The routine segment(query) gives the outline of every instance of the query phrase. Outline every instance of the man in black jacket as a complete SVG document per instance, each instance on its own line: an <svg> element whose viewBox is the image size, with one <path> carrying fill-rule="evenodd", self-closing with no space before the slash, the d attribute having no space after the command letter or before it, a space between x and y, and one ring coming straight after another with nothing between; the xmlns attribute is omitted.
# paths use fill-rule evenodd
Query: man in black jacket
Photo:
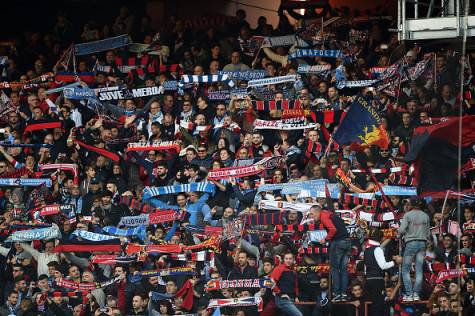
<svg viewBox="0 0 475 316"><path fill-rule="evenodd" d="M233 268L228 275L228 280L252 279L256 279L258 277L256 269L248 265L248 255L245 251L241 250L238 255L238 265L233 267Z"/></svg>
<svg viewBox="0 0 475 316"><path fill-rule="evenodd" d="M384 297L383 293L384 289L384 271L393 267L397 264L402 264L402 256L394 256L392 261L387 262L385 258L383 249L380 244L383 235L382 234L381 230L376 229L371 231L364 253L364 262L366 270L366 282L365 287L367 290L369 298L373 302L370 306L370 315L384 315Z"/></svg>

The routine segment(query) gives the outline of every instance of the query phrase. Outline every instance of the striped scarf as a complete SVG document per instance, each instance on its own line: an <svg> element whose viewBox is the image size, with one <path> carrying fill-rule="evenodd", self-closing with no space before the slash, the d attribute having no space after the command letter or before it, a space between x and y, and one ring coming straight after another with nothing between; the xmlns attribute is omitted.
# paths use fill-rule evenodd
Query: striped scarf
<svg viewBox="0 0 475 316"><path fill-rule="evenodd" d="M120 229L116 227L111 226L107 226L102 228L102 231L110 234L115 236L119 236L128 237L135 236L141 240L145 240L146 236L146 231L145 226L142 225L131 229Z"/></svg>
<svg viewBox="0 0 475 316"><path fill-rule="evenodd" d="M351 195L352 194L345 193L343 196L343 203L347 204L349 206L356 206L360 205L365 206L369 206L373 208L374 209L384 209L388 208L388 207L387 203L383 200L378 198L379 199L373 199L363 198Z"/></svg>
<svg viewBox="0 0 475 316"><path fill-rule="evenodd" d="M209 83L222 82L226 83L229 87L233 87L235 83L231 80L229 75L225 74L221 75L182 75L179 84L179 89L180 93L183 93L184 85L188 83Z"/></svg>
<svg viewBox="0 0 475 316"><path fill-rule="evenodd" d="M276 225L276 231L281 232L287 231L288 232L296 232L303 233L309 231L317 230L321 230L325 228L322 224L308 223L304 223L306 224L286 225Z"/></svg>
<svg viewBox="0 0 475 316"><path fill-rule="evenodd" d="M300 100L290 100L274 101L276 100L268 101L261 101L253 100L251 101L253 109L257 111L265 111L267 112L275 110L282 110L297 109L301 107L301 103Z"/></svg>
<svg viewBox="0 0 475 316"><path fill-rule="evenodd" d="M193 182L195 183L177 185L158 187L145 187L143 191L142 197L143 201L149 199L155 196L180 193L183 192L204 192L214 194L215 190L215 185L210 182L205 181L203 182Z"/></svg>
<svg viewBox="0 0 475 316"><path fill-rule="evenodd" d="M388 178L390 183L392 184L406 186L416 186L417 184L417 180L415 177L399 174L395 173L391 173Z"/></svg>
<svg viewBox="0 0 475 316"><path fill-rule="evenodd" d="M326 247L309 247L305 248L300 248L299 250L299 254L327 254L328 252L328 248Z"/></svg>
<svg viewBox="0 0 475 316"><path fill-rule="evenodd" d="M310 114L313 120L318 123L323 124L340 124L346 114L346 111L338 110L323 110L325 111L321 111L311 112Z"/></svg>
<svg viewBox="0 0 475 316"><path fill-rule="evenodd" d="M249 80L260 79L264 78L267 74L268 73L264 70L249 70L245 71L219 71L218 74L220 75L224 75L224 74L228 75L230 79L237 80Z"/></svg>
<svg viewBox="0 0 475 316"><path fill-rule="evenodd" d="M261 302L261 298L258 296L252 296L248 297L233 298L219 299L212 299L209 301L208 310L209 308L230 307L239 307L252 306L259 305Z"/></svg>
<svg viewBox="0 0 475 316"><path fill-rule="evenodd" d="M322 153L322 145L318 142L313 142L312 140L308 139L305 147L305 156L310 159L315 160L316 160L317 157L314 155L317 154L318 155Z"/></svg>
<svg viewBox="0 0 475 316"><path fill-rule="evenodd" d="M279 225L283 223L282 213L280 212L269 212L271 213L250 214L246 214L241 217L243 222L248 226L270 225Z"/></svg>
<svg viewBox="0 0 475 316"><path fill-rule="evenodd" d="M18 169L15 169L14 171L6 173L3 173L1 176L0 174L0 178L20 178L26 175L29 177L33 177L35 174L35 173L26 167L22 167Z"/></svg>
<svg viewBox="0 0 475 316"><path fill-rule="evenodd" d="M39 179L17 178L0 178L0 186L33 186L35 187L44 184L48 187L51 187L52 183L51 179L39 178Z"/></svg>
<svg viewBox="0 0 475 316"><path fill-rule="evenodd" d="M78 176L78 166L75 164L71 164L55 163L53 164L43 164L39 166L40 171L49 170L59 170L68 171L72 172L72 173L74 177L74 183L77 184L79 183Z"/></svg>

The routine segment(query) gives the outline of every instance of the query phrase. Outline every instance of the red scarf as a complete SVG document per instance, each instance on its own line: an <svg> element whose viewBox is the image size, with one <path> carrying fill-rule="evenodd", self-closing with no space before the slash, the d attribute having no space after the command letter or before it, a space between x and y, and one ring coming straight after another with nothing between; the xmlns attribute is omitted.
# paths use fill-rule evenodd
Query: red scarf
<svg viewBox="0 0 475 316"><path fill-rule="evenodd" d="M80 146L86 149L97 153L116 162L119 162L120 160L120 156L114 153L108 151L104 149L89 145L84 143L84 142L77 140L73 141Z"/></svg>

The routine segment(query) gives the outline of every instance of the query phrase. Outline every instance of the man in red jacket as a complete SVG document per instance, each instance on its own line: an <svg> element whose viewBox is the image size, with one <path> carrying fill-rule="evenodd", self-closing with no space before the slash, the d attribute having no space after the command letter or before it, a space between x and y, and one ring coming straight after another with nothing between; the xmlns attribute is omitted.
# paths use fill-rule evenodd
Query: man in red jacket
<svg viewBox="0 0 475 316"><path fill-rule="evenodd" d="M271 274L271 278L275 281L275 285L273 289L276 306L286 315L299 316L303 316L300 310L295 306L294 302L298 302L298 285L297 274L294 268L295 260L294 254L290 253L286 253L284 257L284 263L276 267Z"/></svg>
<svg viewBox="0 0 475 316"><path fill-rule="evenodd" d="M338 216L335 213L317 208L311 208L310 215L315 221L319 221L327 231L327 236L318 243L323 245L330 241L329 251L331 275L332 277L333 302L347 301L348 297L346 293L348 286L348 275L347 266L349 258L349 254L351 249L351 242L349 238L349 235L343 220Z"/></svg>

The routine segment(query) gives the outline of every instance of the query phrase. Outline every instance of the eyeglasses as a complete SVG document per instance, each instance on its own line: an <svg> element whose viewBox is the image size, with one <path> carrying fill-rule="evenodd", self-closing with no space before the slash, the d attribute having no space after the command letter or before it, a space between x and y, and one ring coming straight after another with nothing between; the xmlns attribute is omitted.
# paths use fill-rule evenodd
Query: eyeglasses
<svg viewBox="0 0 475 316"><path fill-rule="evenodd" d="M217 108L218 111L224 111L226 109L224 108Z"/></svg>

